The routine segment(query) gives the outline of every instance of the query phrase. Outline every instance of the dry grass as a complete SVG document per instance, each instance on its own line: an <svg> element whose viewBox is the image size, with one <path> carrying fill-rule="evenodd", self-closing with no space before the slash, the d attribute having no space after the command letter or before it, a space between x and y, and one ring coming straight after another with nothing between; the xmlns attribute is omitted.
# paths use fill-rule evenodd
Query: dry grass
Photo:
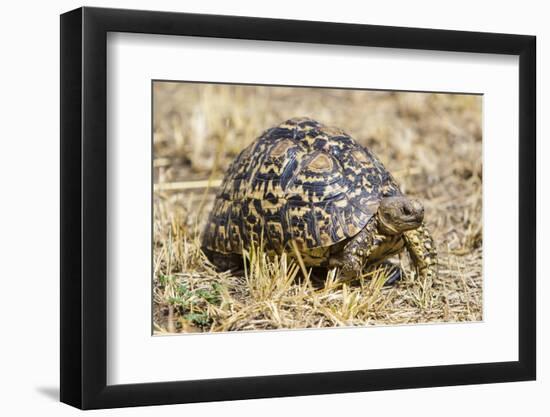
<svg viewBox="0 0 550 417"><path fill-rule="evenodd" d="M249 330L316 327L378 325L436 322L478 321L482 319L482 223L481 96L265 87L177 83L156 83L154 90L154 333ZM269 258L257 248L251 248L245 255L249 262L243 275L216 272L200 250L200 235L212 204L217 184L233 158L265 129L293 116L309 116L326 124L341 127L362 144L371 148L398 180L403 191L422 200L426 209L426 220L438 246L440 269L438 278L430 288L417 280L405 253L399 258L407 276L391 288L383 286L387 273L384 269L369 271L357 282L339 282L332 271L321 279L291 257Z"/></svg>

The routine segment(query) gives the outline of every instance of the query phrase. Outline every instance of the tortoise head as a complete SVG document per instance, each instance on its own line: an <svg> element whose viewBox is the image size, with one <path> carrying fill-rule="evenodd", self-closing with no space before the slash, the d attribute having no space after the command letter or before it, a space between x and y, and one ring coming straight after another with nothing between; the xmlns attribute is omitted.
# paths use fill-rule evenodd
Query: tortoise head
<svg viewBox="0 0 550 417"><path fill-rule="evenodd" d="M380 223L380 231L385 234L390 235L395 235L410 230L418 228L422 223L424 216L424 207L419 201L402 196L384 197L380 203L378 210L378 216Z"/></svg>

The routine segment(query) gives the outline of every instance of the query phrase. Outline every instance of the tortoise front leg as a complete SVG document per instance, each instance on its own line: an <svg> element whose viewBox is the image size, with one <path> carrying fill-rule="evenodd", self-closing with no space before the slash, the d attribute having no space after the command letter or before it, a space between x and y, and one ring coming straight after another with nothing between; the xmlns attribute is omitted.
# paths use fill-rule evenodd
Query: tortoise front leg
<svg viewBox="0 0 550 417"><path fill-rule="evenodd" d="M340 277L346 279L350 279L358 277L362 272L366 262L371 253L383 242L376 232L377 224L375 219L371 219L371 221L354 237L347 243L341 251L332 255L329 260L329 268L339 267L340 271Z"/></svg>
<svg viewBox="0 0 550 417"><path fill-rule="evenodd" d="M438 265L436 248L432 237L423 223L421 226L416 229L410 231L404 232L404 238L406 246L413 260L419 274L430 286L437 275L437 269Z"/></svg>

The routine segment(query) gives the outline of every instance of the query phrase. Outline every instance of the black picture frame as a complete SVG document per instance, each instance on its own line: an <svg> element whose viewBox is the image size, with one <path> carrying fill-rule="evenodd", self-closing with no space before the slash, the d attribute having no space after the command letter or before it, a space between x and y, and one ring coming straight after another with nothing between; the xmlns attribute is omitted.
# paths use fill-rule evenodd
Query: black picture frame
<svg viewBox="0 0 550 417"><path fill-rule="evenodd" d="M536 376L536 134L535 128L536 88L536 38L532 36L273 19L84 7L61 15L61 285L61 401L76 407L87 409L291 396L533 380ZM264 376L107 386L106 300L107 296L106 250L107 240L107 183L106 40L108 32L121 32L312 43L515 55L519 57L519 338L519 361L506 362Z"/></svg>

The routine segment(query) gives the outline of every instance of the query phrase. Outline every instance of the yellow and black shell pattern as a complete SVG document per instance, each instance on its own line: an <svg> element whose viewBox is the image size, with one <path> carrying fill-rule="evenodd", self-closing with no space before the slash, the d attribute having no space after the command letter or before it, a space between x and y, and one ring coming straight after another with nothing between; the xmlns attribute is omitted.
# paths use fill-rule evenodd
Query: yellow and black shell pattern
<svg viewBox="0 0 550 417"><path fill-rule="evenodd" d="M300 251L307 253L319 248L328 248L356 235L375 214L382 197L402 194L390 174L374 154L340 129L325 126L314 120L306 118L294 118L266 131L239 154L230 166L222 183L203 234L202 245L206 250L221 254L239 254L253 242L263 242L266 250L278 253L290 250L289 244L293 239Z"/></svg>

